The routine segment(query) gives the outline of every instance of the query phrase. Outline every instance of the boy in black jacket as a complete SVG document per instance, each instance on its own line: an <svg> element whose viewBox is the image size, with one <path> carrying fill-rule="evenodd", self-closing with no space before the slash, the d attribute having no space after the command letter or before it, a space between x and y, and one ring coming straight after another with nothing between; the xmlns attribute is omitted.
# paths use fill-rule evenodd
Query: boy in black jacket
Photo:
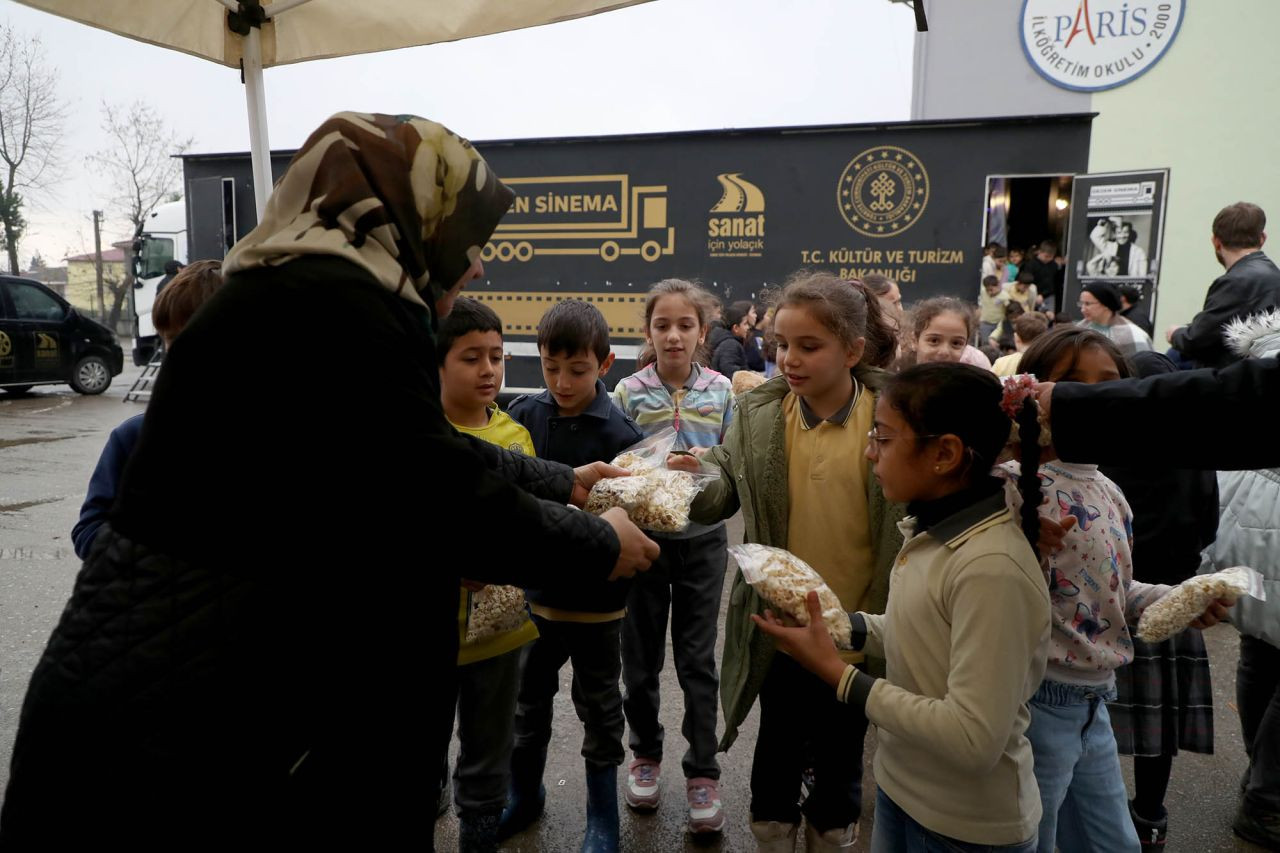
<svg viewBox="0 0 1280 853"><path fill-rule="evenodd" d="M588 796L587 831L582 851L617 850L618 839L617 768L624 760L620 638L629 583L597 583L566 589L526 591L540 636L526 650L516 718L516 744L512 759L511 795L498 833L502 839L523 830L540 817L546 795L542 780L551 733L552 705L563 663L573 660L573 702L584 727L583 755L586 763ZM537 339L547 391L518 398L509 408L510 415L530 431L537 456L567 464L607 461L645 437L633 420L614 406L602 379L613 363L607 324L599 310L585 301L565 300L552 307L540 321Z"/></svg>

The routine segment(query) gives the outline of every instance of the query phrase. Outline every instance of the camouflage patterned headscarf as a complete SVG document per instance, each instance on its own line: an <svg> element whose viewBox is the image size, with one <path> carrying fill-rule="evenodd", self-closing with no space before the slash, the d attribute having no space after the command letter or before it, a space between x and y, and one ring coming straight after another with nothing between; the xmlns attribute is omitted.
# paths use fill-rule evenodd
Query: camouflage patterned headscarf
<svg viewBox="0 0 1280 853"><path fill-rule="evenodd" d="M463 275L482 249L514 197L469 142L435 122L416 117L345 112L334 115L313 132L276 185L259 225L234 246L223 263L223 273L281 264L303 255L335 255L363 267L394 294L434 311L435 301Z"/></svg>

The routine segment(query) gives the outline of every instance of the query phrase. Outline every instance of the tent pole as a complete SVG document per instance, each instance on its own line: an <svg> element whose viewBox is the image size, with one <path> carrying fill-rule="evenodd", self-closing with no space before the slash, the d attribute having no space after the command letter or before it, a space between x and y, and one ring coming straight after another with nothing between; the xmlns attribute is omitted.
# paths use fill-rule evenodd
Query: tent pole
<svg viewBox="0 0 1280 853"><path fill-rule="evenodd" d="M273 186L271 167L261 49L261 36L259 27L251 27L244 41L243 66L251 146L252 166L257 217L260 222Z"/></svg>

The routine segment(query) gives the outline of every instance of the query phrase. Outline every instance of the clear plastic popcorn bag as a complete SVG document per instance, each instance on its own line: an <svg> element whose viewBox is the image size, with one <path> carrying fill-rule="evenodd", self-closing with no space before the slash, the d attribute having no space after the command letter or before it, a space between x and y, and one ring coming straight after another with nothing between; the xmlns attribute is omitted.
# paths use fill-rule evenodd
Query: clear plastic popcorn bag
<svg viewBox="0 0 1280 853"><path fill-rule="evenodd" d="M521 627L527 615L525 593L519 587L500 585L489 585L470 593L468 605L469 609L467 624L466 642L473 642L495 636Z"/></svg>
<svg viewBox="0 0 1280 853"><path fill-rule="evenodd" d="M730 546L727 551L739 565L744 579L768 604L774 611L789 617L802 626L810 624L806 598L810 591L817 591L825 625L837 647L843 649L850 649L852 645L852 626L848 615L835 593L811 566L785 549L752 543Z"/></svg>
<svg viewBox="0 0 1280 853"><path fill-rule="evenodd" d="M691 504L699 492L720 476L718 468L708 466L704 472L695 474L666 468L666 459L675 448L677 432L669 427L624 450L610 464L629 470L632 476L604 479L596 483L589 495L584 509L594 514L600 514L613 507L621 507L639 528L656 532L679 532L688 527Z"/></svg>
<svg viewBox="0 0 1280 853"><path fill-rule="evenodd" d="M1248 595L1261 600L1266 600L1262 576L1253 569L1237 566L1217 572L1197 576L1184 581L1143 611L1137 629L1137 637L1145 642L1158 643L1185 629L1202 614L1214 600L1221 599L1233 602L1241 596Z"/></svg>

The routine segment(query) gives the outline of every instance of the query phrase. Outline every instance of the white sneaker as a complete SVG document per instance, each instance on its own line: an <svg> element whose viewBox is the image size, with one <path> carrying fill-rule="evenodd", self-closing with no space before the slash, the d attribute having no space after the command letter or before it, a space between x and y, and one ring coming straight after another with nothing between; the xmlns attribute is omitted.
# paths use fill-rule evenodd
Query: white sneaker
<svg viewBox="0 0 1280 853"><path fill-rule="evenodd" d="M687 780L687 798L689 806L689 814L688 827L690 832L696 835L719 833L724 829L725 819L717 781L702 776Z"/></svg>
<svg viewBox="0 0 1280 853"><path fill-rule="evenodd" d="M624 791L624 799L631 808L641 811L653 811L657 809L660 801L661 763L639 757L629 764L627 784Z"/></svg>

